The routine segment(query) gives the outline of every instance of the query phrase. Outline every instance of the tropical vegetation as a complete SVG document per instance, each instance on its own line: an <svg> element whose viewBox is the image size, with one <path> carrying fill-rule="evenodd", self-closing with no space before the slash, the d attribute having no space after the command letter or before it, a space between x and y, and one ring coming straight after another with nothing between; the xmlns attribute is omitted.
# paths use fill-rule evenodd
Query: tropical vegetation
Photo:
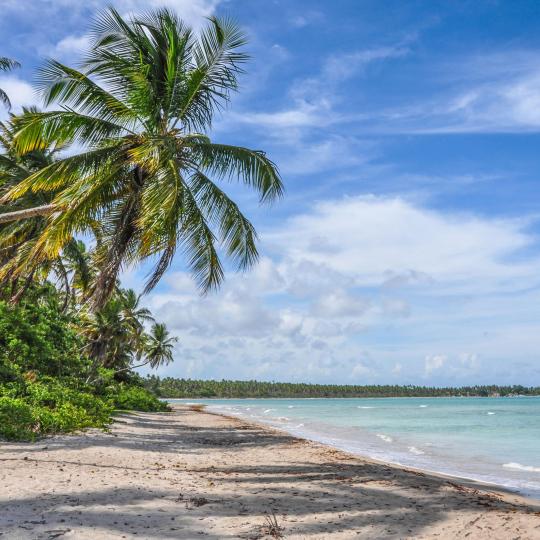
<svg viewBox="0 0 540 540"><path fill-rule="evenodd" d="M218 287L224 277L219 247L239 269L249 268L257 259L255 228L216 181L239 180L255 191L261 202L270 202L281 195L283 187L275 166L262 151L212 142L206 133L210 129L215 111L223 107L237 88L237 78L247 57L241 49L246 42L243 33L232 21L213 18L198 37L170 11L163 9L126 21L112 8L99 16L92 29L93 42L80 71L50 59L40 71L38 88L46 106L59 105L59 110L31 111L12 119L14 151L23 156L48 148L83 148L73 153L58 155L50 163L30 172L5 191L1 200L10 205L23 204L43 216L45 224L23 255L24 262L10 271L12 276L23 277L30 269L56 258L77 234L90 234L99 239L93 252L99 269L89 301L93 309L101 309L112 293L121 268L151 259L155 262L145 286L145 293L153 289L169 266L179 246L202 291ZM27 197L38 193L44 200L29 206ZM16 214L0 216L5 220L20 216Z"/></svg>
<svg viewBox="0 0 540 540"><path fill-rule="evenodd" d="M49 59L39 71L36 87L45 108L29 107L0 124L0 438L25 439L92 426L105 427L116 409L163 410L167 407L148 390L134 370L139 367L156 368L172 361L176 339L144 306L138 292L120 287L119 274L144 262L151 269L141 294L147 293L158 283L179 250L203 293L219 287L224 277L223 255L242 271L258 260L255 228L223 188L225 183L239 181L254 191L262 204L279 198L284 190L276 167L262 151L213 142L208 135L216 111L222 110L238 87L238 78L248 57L243 50L246 37L232 20L210 18L207 27L197 35L170 10L160 9L127 19L111 8L98 16L91 30L92 45L78 69ZM10 70L19 64L1 56L0 70ZM0 99L9 107L9 97L0 90Z"/></svg>
<svg viewBox="0 0 540 540"><path fill-rule="evenodd" d="M170 377L162 378L150 374L144 381L144 386L153 393L164 398L326 398L330 397L339 398L370 397L430 397L477 396L481 397L519 395L540 395L540 387L508 386L487 385L481 386L455 387L431 387L407 385L329 385L298 383L264 382L262 381L202 380L179 379Z"/></svg>

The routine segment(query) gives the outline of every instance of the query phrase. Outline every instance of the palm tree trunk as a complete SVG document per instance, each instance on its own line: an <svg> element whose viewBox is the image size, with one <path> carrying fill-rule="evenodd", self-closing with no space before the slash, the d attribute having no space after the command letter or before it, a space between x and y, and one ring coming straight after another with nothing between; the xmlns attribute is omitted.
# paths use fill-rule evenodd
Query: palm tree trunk
<svg viewBox="0 0 540 540"><path fill-rule="evenodd" d="M13 305L17 305L21 299L24 294L31 284L33 280L35 272L35 270L32 270L25 281L23 285L16 294L14 294L10 300L10 304Z"/></svg>
<svg viewBox="0 0 540 540"><path fill-rule="evenodd" d="M17 221L22 219L26 219L38 216L45 216L49 215L57 209L56 205L52 204L48 204L42 206L0 214L0 224L1 224L13 221Z"/></svg>
<svg viewBox="0 0 540 540"><path fill-rule="evenodd" d="M141 364L133 366L129 366L115 371L113 375L124 372L139 368L148 365L151 361L152 360L147 360L147 361ZM86 381L86 384L91 384L89 385L96 383L99 379L100 378L96 378L92 380L90 380L90 375Z"/></svg>

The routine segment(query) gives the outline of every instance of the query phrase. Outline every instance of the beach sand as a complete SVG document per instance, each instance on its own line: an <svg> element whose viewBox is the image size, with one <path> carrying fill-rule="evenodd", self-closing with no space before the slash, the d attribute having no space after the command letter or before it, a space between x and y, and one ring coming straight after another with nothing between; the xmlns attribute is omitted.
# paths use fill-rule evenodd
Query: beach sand
<svg viewBox="0 0 540 540"><path fill-rule="evenodd" d="M508 493L482 491L454 480L366 460L265 427L238 420L177 405L172 413L120 415L108 434L94 429L82 434L45 439L35 444L0 444L0 539L111 539L122 538L175 539L279 538L266 516L274 516L285 539L396 538L540 539L540 501L524 500Z"/></svg>

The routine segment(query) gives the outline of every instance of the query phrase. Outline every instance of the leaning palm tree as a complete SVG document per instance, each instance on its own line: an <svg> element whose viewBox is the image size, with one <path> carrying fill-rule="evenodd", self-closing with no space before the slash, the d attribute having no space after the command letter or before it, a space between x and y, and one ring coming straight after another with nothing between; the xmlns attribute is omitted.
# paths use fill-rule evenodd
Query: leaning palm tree
<svg viewBox="0 0 540 540"><path fill-rule="evenodd" d="M66 278L60 255L50 260L41 260L39 265L28 264L28 256L40 235L46 225L46 219L41 215L33 218L0 225L0 286L4 287L10 283L12 291L12 301L17 301L36 276L45 271L45 276L54 270L61 279ZM23 154L19 152L14 143L14 114L5 122L0 122L0 195L4 194L32 174L51 164L61 149L43 140L40 148ZM25 196L21 197L9 207L27 208L47 204L52 200L53 194L28 192ZM22 115L35 112L37 109L24 109ZM68 241L64 249L68 249L72 241ZM5 210L5 206L0 206L0 211Z"/></svg>
<svg viewBox="0 0 540 540"><path fill-rule="evenodd" d="M152 258L155 262L146 282L145 293L153 288L171 263L178 247L184 252L187 264L203 292L218 287L223 278L220 247L239 269L247 269L257 260L256 233L252 225L218 183L238 179L257 193L261 202L270 202L282 194L283 186L275 166L262 151L212 142L206 134L211 127L214 114L224 106L237 88L237 78L247 57L241 50L245 42L244 35L232 21L213 18L198 37L170 11L162 9L138 18L124 19L112 8L98 18L93 29L93 43L81 69L75 70L51 59L40 72L39 88L47 106L57 102L62 108L56 111L41 112L22 118L17 127L16 142L22 153L37 148L44 137L62 145L75 143L84 146L84 150L53 163L20 182L4 197L4 201L15 202L29 192L56 192L51 203L32 210L48 217L47 226L29 256L35 262L59 252L67 240L77 233L88 231L94 223L100 223L102 239L96 250L99 272L91 301L94 310L102 307L113 292L121 268ZM19 218L21 214L0 216L0 222Z"/></svg>
<svg viewBox="0 0 540 540"><path fill-rule="evenodd" d="M21 67L19 63L9 58L5 57L0 57L0 71L9 71L17 67ZM11 107L11 103L9 98L5 91L0 88L0 100L9 110Z"/></svg>

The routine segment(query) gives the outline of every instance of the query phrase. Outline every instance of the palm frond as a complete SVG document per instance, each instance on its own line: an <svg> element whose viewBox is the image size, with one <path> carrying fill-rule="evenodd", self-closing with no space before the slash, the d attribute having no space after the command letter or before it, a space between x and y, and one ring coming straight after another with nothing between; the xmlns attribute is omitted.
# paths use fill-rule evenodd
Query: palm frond
<svg viewBox="0 0 540 540"><path fill-rule="evenodd" d="M253 265L258 259L258 253L256 245L257 236L254 228L250 221L242 214L237 204L235 203L206 176L201 171L197 171L189 178L189 187L198 205L207 217L208 221L218 229L220 234L220 240L226 249L227 253L240 270L245 270Z"/></svg>
<svg viewBox="0 0 540 540"><path fill-rule="evenodd" d="M193 159L199 164L199 168L210 176L214 176L220 179L231 180L238 177L242 179L245 185L253 188L258 192L261 202L268 202L280 198L283 194L283 184L276 166L263 152L236 146L203 142L198 139L191 139L184 143L193 151Z"/></svg>

